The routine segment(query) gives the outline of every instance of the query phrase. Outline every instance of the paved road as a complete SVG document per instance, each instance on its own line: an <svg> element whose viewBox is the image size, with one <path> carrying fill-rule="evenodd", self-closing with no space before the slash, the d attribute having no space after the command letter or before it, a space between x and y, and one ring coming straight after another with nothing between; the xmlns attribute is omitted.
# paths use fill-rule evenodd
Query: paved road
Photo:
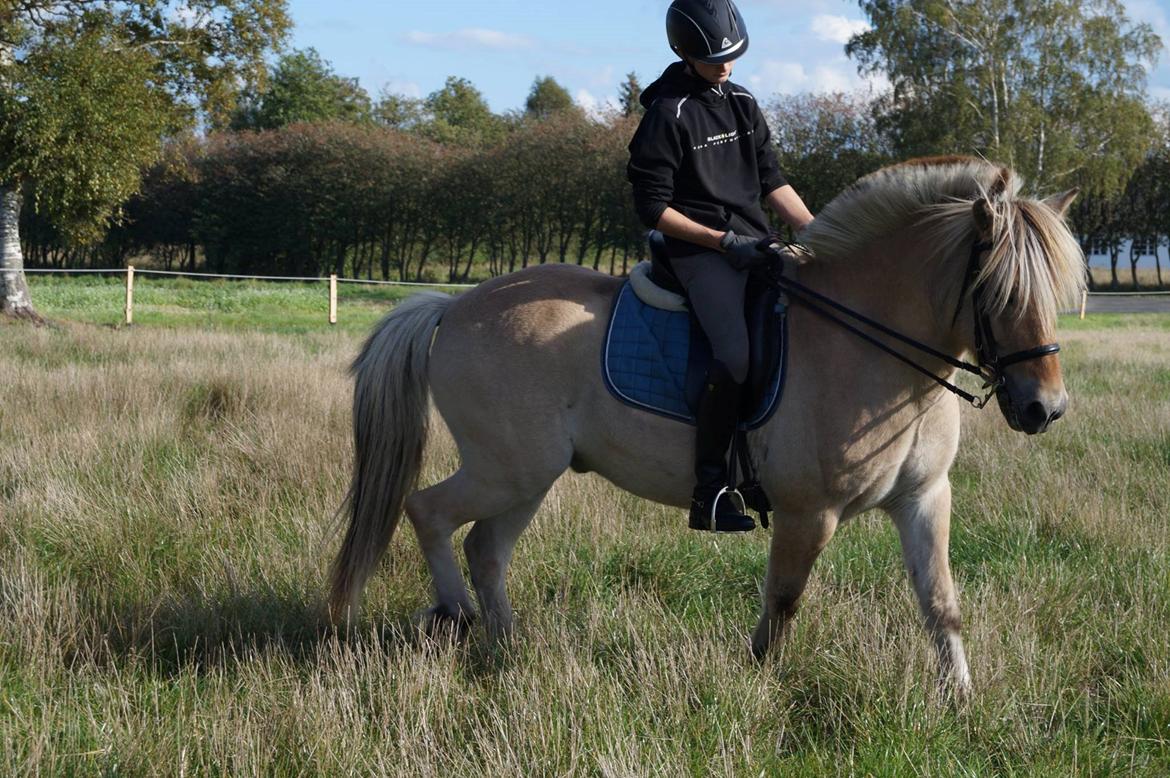
<svg viewBox="0 0 1170 778"><path fill-rule="evenodd" d="M1170 313L1170 294L1158 295L1099 295L1090 293L1086 309L1088 313Z"/></svg>

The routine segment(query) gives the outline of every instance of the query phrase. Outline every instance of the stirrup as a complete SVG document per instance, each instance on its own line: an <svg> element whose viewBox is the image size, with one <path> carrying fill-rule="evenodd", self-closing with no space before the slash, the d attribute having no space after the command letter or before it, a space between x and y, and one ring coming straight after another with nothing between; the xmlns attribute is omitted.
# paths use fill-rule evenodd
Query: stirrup
<svg viewBox="0 0 1170 778"><path fill-rule="evenodd" d="M737 489L730 486L724 486L716 495L712 501L709 520L709 527L711 532L716 532L717 523L716 518L716 513L719 501L726 493L730 498L738 502L739 510L740 514L746 515L746 504L742 495Z"/></svg>

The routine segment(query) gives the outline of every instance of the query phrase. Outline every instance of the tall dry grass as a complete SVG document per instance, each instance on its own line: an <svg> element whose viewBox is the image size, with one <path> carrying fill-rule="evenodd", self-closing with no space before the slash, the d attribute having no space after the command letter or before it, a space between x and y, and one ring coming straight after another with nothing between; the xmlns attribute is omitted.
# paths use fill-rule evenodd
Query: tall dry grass
<svg viewBox="0 0 1170 778"><path fill-rule="evenodd" d="M954 708L935 691L933 660L900 564L896 535L882 517L865 517L842 529L820 561L789 643L761 666L746 651L769 541L765 534L716 540L686 530L682 513L637 500L592 477L568 476L558 483L518 549L509 584L519 616L516 643L493 650L475 632L465 644L430 644L413 637L407 617L428 603L426 571L406 526L370 587L362 620L349 635L331 635L321 622L325 569L338 539L329 531L349 473L349 385L343 370L358 346L353 334L238 334L67 326L58 330L0 329L0 774L306 774L469 775L1166 774L1170 769L1170 337L1153 327L1065 333L1064 361L1073 403L1069 417L1043 438L1018 437L991 411L965 417L965 442L954 473L956 499L952 554L977 695L967 708ZM423 479L436 480L455 467L454 447L440 433L430 449Z"/></svg>

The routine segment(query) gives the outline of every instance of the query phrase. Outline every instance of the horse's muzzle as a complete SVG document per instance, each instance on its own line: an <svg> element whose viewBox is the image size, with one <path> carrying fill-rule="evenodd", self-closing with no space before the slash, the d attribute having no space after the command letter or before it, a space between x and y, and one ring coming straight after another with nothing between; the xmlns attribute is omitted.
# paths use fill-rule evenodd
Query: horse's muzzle
<svg viewBox="0 0 1170 778"><path fill-rule="evenodd" d="M1002 413L1011 428L1032 435L1045 432L1051 424L1063 416L1067 410L1068 402L1067 392L1062 389L1056 392L1043 390L1035 386L1024 390L1009 378L997 391L997 399Z"/></svg>

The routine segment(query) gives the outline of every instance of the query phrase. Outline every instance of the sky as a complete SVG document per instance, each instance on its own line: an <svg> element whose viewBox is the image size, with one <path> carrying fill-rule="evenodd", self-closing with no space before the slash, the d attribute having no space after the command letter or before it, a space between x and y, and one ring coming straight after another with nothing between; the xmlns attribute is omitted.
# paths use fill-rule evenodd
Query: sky
<svg viewBox="0 0 1170 778"><path fill-rule="evenodd" d="M383 89L421 97L442 86L448 75L466 77L478 87L495 112L521 108L535 77L554 76L586 109L595 110L614 100L626 73L633 70L645 86L674 58L665 41L664 19L669 0L408 0L288 0L295 27L291 44L297 48L314 47L341 75L355 77L375 99ZM810 91L847 91L880 88L883 81L863 79L843 51L847 39L867 26L855 0L738 0L749 29L750 51L737 63L733 79L761 96ZM1130 18L1147 22L1170 45L1170 0L1125 0ZM1164 52L1150 78L1150 95L1170 101L1170 48Z"/></svg>

